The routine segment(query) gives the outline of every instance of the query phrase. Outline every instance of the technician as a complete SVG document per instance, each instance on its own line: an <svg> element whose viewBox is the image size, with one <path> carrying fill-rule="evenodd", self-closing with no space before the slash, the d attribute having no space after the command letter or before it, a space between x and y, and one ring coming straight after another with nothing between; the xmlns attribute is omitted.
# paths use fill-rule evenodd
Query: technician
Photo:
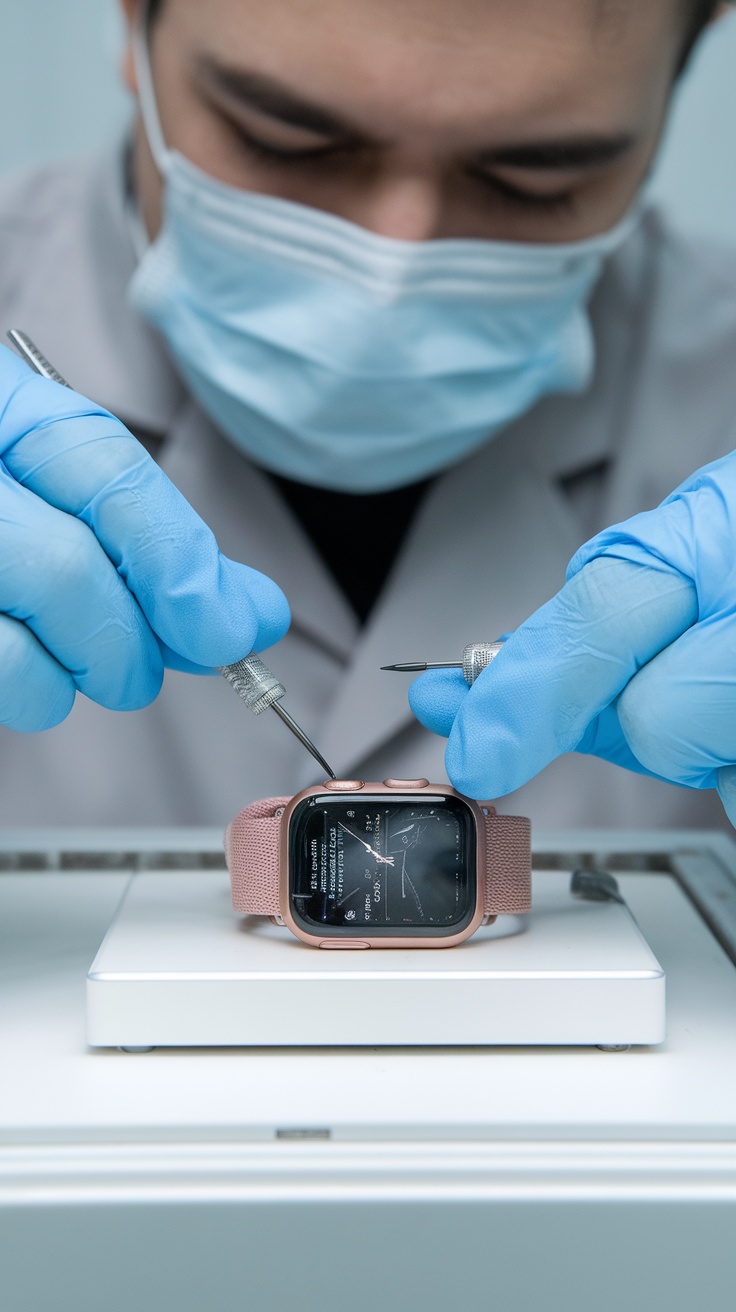
<svg viewBox="0 0 736 1312"><path fill-rule="evenodd" d="M446 734L450 780L474 796L499 797L546 825L723 824L716 787L735 822L736 474L736 259L681 240L642 195L676 79L699 32L720 7L707 0L434 0L208 0L123 0L130 33L124 75L139 104L131 134L102 160L45 168L0 190L0 322L26 330L84 398L32 377L10 353L0 352L1 419L0 720L0 823L222 823L248 799L314 782L308 759L273 717L249 718L223 680L191 675L281 640L268 659L289 690L289 706L341 775L442 777ZM513 635L470 693L454 673L422 675L411 691L412 716L401 679L378 671L387 661L454 656L468 639Z"/></svg>

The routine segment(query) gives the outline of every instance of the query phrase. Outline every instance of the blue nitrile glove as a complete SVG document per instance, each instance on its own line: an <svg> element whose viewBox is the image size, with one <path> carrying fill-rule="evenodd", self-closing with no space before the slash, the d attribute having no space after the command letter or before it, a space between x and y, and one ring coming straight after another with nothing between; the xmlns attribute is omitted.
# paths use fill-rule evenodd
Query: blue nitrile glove
<svg viewBox="0 0 736 1312"><path fill-rule="evenodd" d="M24 732L57 725L70 711L77 689L105 707L124 711L148 705L160 691L164 663L199 672L238 660L251 650L267 647L282 637L289 624L288 605L278 586L262 574L221 556L213 535L137 441L113 416L70 390L37 376L10 351L0 346L0 723Z"/></svg>
<svg viewBox="0 0 736 1312"><path fill-rule="evenodd" d="M501 652L469 690L459 671L428 672L415 681L409 693L412 709L425 726L450 738L445 759L449 778L458 789L475 798L497 798L521 786L561 753L579 750L687 787L717 788L732 823L736 823L736 454L732 454L698 471L658 507L602 532L578 551L568 569L566 586L510 636Z"/></svg>

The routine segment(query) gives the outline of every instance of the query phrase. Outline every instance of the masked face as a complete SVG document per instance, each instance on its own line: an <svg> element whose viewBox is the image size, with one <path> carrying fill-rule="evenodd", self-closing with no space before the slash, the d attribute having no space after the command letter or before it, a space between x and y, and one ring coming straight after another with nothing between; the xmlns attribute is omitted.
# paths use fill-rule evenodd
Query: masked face
<svg viewBox="0 0 736 1312"><path fill-rule="evenodd" d="M216 150L209 169L198 166L205 137L192 136L188 154L177 148L159 111L158 72L151 72L146 36L140 29L136 63L148 152L164 185L163 222L132 283L133 302L159 327L196 395L218 425L256 461L291 478L353 492L382 490L425 477L463 457L549 392L581 390L589 380L594 356L585 303L605 257L628 231L626 220L585 241L564 241L575 207L559 193L561 162L586 178L591 195L587 221L604 210L616 219L648 157L640 136L619 126L534 148L529 141L512 157L500 148L465 157L463 176L440 205L441 188L429 162L420 189L423 204L406 203L405 218L428 229L403 237L383 234L382 223L355 223L351 211L367 188L348 185L361 148L344 145L346 177L338 207L306 205L301 198L259 194L245 176L234 177L235 160ZM198 64L204 78L238 91L265 85L206 56ZM508 229L512 213L523 230L519 241L483 238L473 228ZM300 161L305 191L336 147ZM535 173L535 200L520 199L519 172ZM186 0L166 0L177 11L195 21ZM446 125L431 138L435 145L453 135ZM451 230L462 220L472 233L460 237ZM432 141L417 127L429 161ZM435 195L430 225L425 197ZM479 206L475 189L483 189L487 210ZM427 5L405 6L414 16ZM605 187L595 175L610 171ZM462 48L471 65L471 42ZM161 77L166 85L164 47Z"/></svg>
<svg viewBox="0 0 736 1312"><path fill-rule="evenodd" d="M164 0L151 33L151 58L165 141L209 175L234 187L289 199L338 215L382 235L411 240L458 237L510 241L574 241L610 228L630 206L656 147L693 0L473 0L296 0L207 0ZM152 235L159 221L161 181L141 132L136 155L138 192ZM123 0L131 18L143 11L143 0ZM136 87L133 60L128 58L128 81Z"/></svg>

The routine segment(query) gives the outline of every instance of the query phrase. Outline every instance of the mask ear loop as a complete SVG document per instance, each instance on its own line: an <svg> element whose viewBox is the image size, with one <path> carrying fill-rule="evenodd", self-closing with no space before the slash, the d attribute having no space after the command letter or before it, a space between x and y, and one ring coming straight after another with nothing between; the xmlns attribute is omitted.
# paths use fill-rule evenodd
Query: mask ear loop
<svg viewBox="0 0 736 1312"><path fill-rule="evenodd" d="M149 26L149 0L142 0L141 10L132 33L132 52L138 87L138 104L145 134L155 164L162 178L166 178L170 153L163 136L153 82L148 46ZM143 259L151 244L141 212L134 195L131 182L127 190L125 209L126 220L135 253L139 262Z"/></svg>
<svg viewBox="0 0 736 1312"><path fill-rule="evenodd" d="M171 153L164 139L153 82L148 43L149 35L148 13L149 7L147 2L142 5L140 16L135 25L132 35L132 45L134 65L138 84L139 109L151 153L161 176L165 177L168 171L168 162Z"/></svg>

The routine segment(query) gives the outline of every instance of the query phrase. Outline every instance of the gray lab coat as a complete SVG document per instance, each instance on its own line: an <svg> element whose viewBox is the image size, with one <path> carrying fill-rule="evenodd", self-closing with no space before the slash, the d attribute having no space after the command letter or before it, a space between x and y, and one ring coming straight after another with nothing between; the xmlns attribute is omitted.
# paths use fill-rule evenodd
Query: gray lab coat
<svg viewBox="0 0 736 1312"><path fill-rule="evenodd" d="M213 529L224 552L267 573L281 585L293 605L293 629L268 659L287 687L286 704L340 775L379 780L388 775L444 780L443 743L413 722L406 699L408 679L378 672L390 660L456 656L466 641L512 629L562 585L566 563L580 543L601 527L654 505L697 467L736 446L736 255L684 243L652 212L605 272L592 304L599 359L593 384L583 397L550 397L481 450L437 479L414 524L369 622L362 631L337 585L267 477L214 429L176 375L161 339L128 307L125 291L136 261L125 217L119 153L104 160L47 169L4 184L0 192L0 328L24 328L75 387L109 408L156 449L162 467ZM66 723L44 734L23 736L0 728L0 824L221 824L253 797L293 791L316 781L315 766L275 716L252 717L222 679L168 673L159 699L143 712L115 714L80 697ZM537 824L557 826L646 826L724 824L717 797L643 779L587 757L568 756L502 803L504 810L529 813Z"/></svg>

